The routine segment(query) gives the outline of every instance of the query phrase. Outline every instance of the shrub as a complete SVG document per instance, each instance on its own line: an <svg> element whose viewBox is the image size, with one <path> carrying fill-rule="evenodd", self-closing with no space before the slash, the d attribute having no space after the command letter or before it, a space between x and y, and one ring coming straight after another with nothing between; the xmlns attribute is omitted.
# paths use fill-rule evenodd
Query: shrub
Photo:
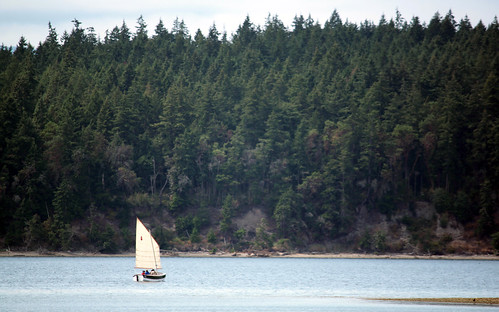
<svg viewBox="0 0 499 312"><path fill-rule="evenodd" d="M185 239L189 237L194 228L193 220L192 216L188 215L189 216L182 217L178 217L175 222L175 226L177 234L179 237Z"/></svg>
<svg viewBox="0 0 499 312"><path fill-rule="evenodd" d="M217 242L217 238L213 230L211 228L207 235L207 239L208 243L215 245Z"/></svg>
<svg viewBox="0 0 499 312"><path fill-rule="evenodd" d="M499 253L499 232L497 232L491 235L492 241L492 245L496 252L497 253Z"/></svg>
<svg viewBox="0 0 499 312"><path fill-rule="evenodd" d="M285 251L291 251L293 247L293 246L292 242L288 239L284 239L284 238L277 241L274 246L274 249L284 252Z"/></svg>
<svg viewBox="0 0 499 312"><path fill-rule="evenodd" d="M363 251L371 251L372 238L371 234L367 231L365 231L360 240L359 244L359 248Z"/></svg>
<svg viewBox="0 0 499 312"><path fill-rule="evenodd" d="M467 193L463 191L459 191L456 196L455 203L454 201L453 213L459 222L464 223L468 222L472 219L473 213L472 204L470 199Z"/></svg>
<svg viewBox="0 0 499 312"><path fill-rule="evenodd" d="M372 244L375 251L378 252L382 253L385 252L386 248L386 236L384 232L379 231L377 232L376 232L373 238Z"/></svg>
<svg viewBox="0 0 499 312"><path fill-rule="evenodd" d="M452 205L452 201L451 197L448 192L441 188L438 188L434 190L432 198L433 199L433 203L437 212L442 213L446 212L450 210L451 210Z"/></svg>
<svg viewBox="0 0 499 312"><path fill-rule="evenodd" d="M196 229L198 228L194 228L191 235L190 234L190 239L191 243L197 243L201 242L201 237L198 230Z"/></svg>

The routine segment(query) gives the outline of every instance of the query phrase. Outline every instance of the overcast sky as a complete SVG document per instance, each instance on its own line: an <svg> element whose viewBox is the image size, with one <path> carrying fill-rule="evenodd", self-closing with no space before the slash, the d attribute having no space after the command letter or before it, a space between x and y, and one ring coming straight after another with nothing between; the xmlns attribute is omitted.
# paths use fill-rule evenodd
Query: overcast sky
<svg viewBox="0 0 499 312"><path fill-rule="evenodd" d="M111 30L116 26L121 26L124 20L132 33L136 31L137 18L142 15L148 27L149 35L153 35L155 27L161 19L167 29L171 30L175 18L183 20L192 35L199 29L205 34L214 23L219 33L227 32L229 39L248 15L254 24L262 26L269 15L278 17L287 27L291 28L294 17L302 15L306 17L311 16L313 20L323 25L336 8L342 20L358 24L366 20L378 23L383 13L387 20L394 18L397 8L406 20L410 21L413 16L418 16L422 22L428 23L437 11L444 16L451 9L457 23L467 15L473 26L481 20L487 27L499 13L499 0L413 0L409 1L379 0L260 0L245 1L235 0L216 1L212 0L39 0L0 0L0 44L16 46L22 35L36 48L39 42L44 41L48 33L48 25L50 21L60 37L64 31L70 32L73 27L72 19L80 20L82 28L93 27L97 35L103 40L106 30Z"/></svg>

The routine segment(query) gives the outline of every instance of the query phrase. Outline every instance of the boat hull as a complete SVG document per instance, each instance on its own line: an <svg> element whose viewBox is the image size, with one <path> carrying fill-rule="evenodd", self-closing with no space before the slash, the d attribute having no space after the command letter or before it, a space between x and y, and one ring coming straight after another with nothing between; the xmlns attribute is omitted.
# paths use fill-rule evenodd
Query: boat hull
<svg viewBox="0 0 499 312"><path fill-rule="evenodd" d="M133 277L135 282L159 282L164 281L166 274L164 273L159 272L156 274L143 275L141 274L135 274Z"/></svg>

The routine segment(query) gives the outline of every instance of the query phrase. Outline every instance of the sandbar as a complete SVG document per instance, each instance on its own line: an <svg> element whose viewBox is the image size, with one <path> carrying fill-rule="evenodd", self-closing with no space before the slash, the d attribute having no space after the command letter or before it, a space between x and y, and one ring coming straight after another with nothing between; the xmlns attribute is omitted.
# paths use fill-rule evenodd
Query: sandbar
<svg viewBox="0 0 499 312"><path fill-rule="evenodd" d="M412 302L431 303L454 304L467 304L474 305L472 304L481 305L499 305L499 298L495 297L491 298L461 298L458 297L454 298L373 298L375 299L370 298L369 300L393 301Z"/></svg>

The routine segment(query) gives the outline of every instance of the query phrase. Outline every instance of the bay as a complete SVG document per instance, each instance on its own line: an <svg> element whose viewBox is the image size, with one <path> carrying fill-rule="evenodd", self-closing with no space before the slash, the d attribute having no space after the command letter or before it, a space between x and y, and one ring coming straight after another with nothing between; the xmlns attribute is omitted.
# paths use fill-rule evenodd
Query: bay
<svg viewBox="0 0 499 312"><path fill-rule="evenodd" d="M166 280L161 283L138 283L132 281L134 258L118 257L0 257L0 311L130 311L144 308L148 311L364 311L497 311L497 307L488 306L411 303L379 301L369 299L384 298L493 297L499 296L499 261L461 260L369 259L254 258L162 258Z"/></svg>

